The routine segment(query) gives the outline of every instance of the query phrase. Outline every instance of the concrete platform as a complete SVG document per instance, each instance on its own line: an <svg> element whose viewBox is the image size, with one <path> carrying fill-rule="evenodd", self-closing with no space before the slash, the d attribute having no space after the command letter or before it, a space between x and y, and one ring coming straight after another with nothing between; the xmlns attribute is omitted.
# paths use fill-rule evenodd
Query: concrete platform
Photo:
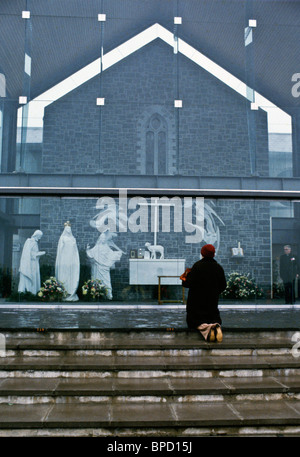
<svg viewBox="0 0 300 457"><path fill-rule="evenodd" d="M122 302L88 303L84 302L68 303L15 303L0 301L0 329L29 329L35 328L58 329L124 329L129 328L162 329L168 328L187 329L185 305L148 303L130 303ZM219 307L224 329L287 329L296 330L300 329L300 305L241 303L221 303Z"/></svg>

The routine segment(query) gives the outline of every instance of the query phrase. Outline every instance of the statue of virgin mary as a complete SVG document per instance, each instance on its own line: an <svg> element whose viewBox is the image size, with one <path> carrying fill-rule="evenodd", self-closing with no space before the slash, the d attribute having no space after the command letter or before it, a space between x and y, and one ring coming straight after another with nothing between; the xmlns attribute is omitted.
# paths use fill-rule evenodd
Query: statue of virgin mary
<svg viewBox="0 0 300 457"><path fill-rule="evenodd" d="M75 238L72 233L70 223L69 221L64 224L64 229L61 235L58 243L55 270L56 279L63 285L67 293L66 301L78 301L78 297L76 293L79 283L80 265L79 254Z"/></svg>

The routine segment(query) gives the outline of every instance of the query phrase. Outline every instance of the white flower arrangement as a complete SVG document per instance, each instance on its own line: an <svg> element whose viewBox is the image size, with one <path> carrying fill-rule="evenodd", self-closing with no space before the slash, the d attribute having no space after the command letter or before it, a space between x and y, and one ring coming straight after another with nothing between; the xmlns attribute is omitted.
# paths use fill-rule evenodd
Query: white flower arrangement
<svg viewBox="0 0 300 457"><path fill-rule="evenodd" d="M240 299L259 298L263 297L263 289L258 287L255 283L254 279L250 278L250 273L246 274L241 274L237 272L233 272L228 276L227 286L225 290L222 294L222 298Z"/></svg>

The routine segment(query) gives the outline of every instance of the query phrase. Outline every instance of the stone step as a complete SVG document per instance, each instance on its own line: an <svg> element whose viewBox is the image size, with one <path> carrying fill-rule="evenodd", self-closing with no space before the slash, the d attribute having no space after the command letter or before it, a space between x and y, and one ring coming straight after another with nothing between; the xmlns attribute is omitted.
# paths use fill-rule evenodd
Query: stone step
<svg viewBox="0 0 300 457"><path fill-rule="evenodd" d="M283 347L247 348L229 347L214 344L216 345L207 345L202 347L186 348L153 348L145 347L138 349L135 347L131 349L128 347L114 349L105 347L92 349L90 347L74 349L75 348L58 348L52 349L46 347L42 349L23 347L25 348L11 349L7 348L5 352L0 350L0 357L10 358L41 357L80 357L84 356L89 357L93 356L114 357L173 357L175 356L180 357L205 356L243 356L282 356L291 354L292 346L288 347Z"/></svg>
<svg viewBox="0 0 300 457"><path fill-rule="evenodd" d="M115 332L75 331L53 331L45 333L33 331L4 332L6 346L0 357L0 375L10 377L17 376L38 377L40 372L46 377L133 377L137 376L172 377L189 376L193 377L232 376L257 376L277 374L297 373L300 368L300 359L291 351L296 341L292 341L294 333L287 331L227 332L222 343L206 343L198 332L182 331L173 332L136 330Z"/></svg>
<svg viewBox="0 0 300 457"><path fill-rule="evenodd" d="M120 331L116 332L72 331L18 331L3 332L6 346L0 359L0 436L11 436L15 433L24 436L88 436L131 435L183 436L223 434L227 435L288 434L300 436L300 358L292 352L294 331L274 331L227 332L222 343L206 343L197 332L181 331Z"/></svg>
<svg viewBox="0 0 300 457"><path fill-rule="evenodd" d="M8 357L0 359L0 377L82 377L119 377L123 378L130 377L209 377L256 376L268 376L277 375L300 374L300 359L289 355L271 356L222 356L214 357L207 355L192 356L156 357L100 356L88 356L74 357L70 356L60 357Z"/></svg>
<svg viewBox="0 0 300 457"><path fill-rule="evenodd" d="M280 355L288 354L295 343L293 339L295 332L232 332L225 333L222 343L207 343L198 332L179 331L174 332L150 331L109 332L82 332L76 331L39 333L35 331L28 332L4 332L6 351L4 357L17 356L58 356L70 353L74 356L87 355L100 355L155 356L166 355L175 356L208 354L213 355L265 355L269 354Z"/></svg>
<svg viewBox="0 0 300 457"><path fill-rule="evenodd" d="M12 429L18 429L18 435L42 435L47 436L63 434L63 436L72 435L78 435L78 430L82 429L83 435L112 436L121 436L122 432L128 436L148 435L171 436L231 435L268 434L299 434L300 426L300 400L273 401L269 402L258 400L254 401L175 403L164 403L96 404L91 404L13 405L1 405L0 412L0 428L2 436L12 435Z"/></svg>
<svg viewBox="0 0 300 457"><path fill-rule="evenodd" d="M151 349L168 348L182 349L189 348L205 348L216 347L216 344L204 340L200 335L196 334L196 337L192 338L184 335L177 335L167 338L160 335L149 337L145 336L136 338L123 336L118 336L114 338L105 338L94 341L89 339L80 338L68 341L42 337L32 338L6 338L6 344L9 349L51 349L55 350L66 349L112 349L120 348L121 349L134 349L147 348ZM269 348L290 347L293 335L279 338L270 336L262 337L258 336L250 338L242 335L233 337L229 335L224 335L223 341L217 345L228 348L234 348L238 347L245 348Z"/></svg>
<svg viewBox="0 0 300 457"><path fill-rule="evenodd" d="M149 379L137 378L122 379L118 378L94 378L76 379L70 378L66 379L48 378L0 378L0 404L67 403L108 403L112 401L116 403L142 402L146 403L171 402L176 403L208 401L245 400L260 400L265 399L266 401L283 399L287 400L300 398L300 378L296 376L283 377L272 377L256 378L251 377L223 378L193 378L189 379L181 378L153 378Z"/></svg>
<svg viewBox="0 0 300 457"><path fill-rule="evenodd" d="M119 329L115 330L107 329L96 330L62 329L40 329L18 329L14 330L10 329L0 329L0 333L9 341L19 342L26 341L33 343L38 340L39 344L44 342L50 344L57 343L61 344L66 343L71 345L80 342L84 342L90 344L97 344L107 342L111 344L127 344L133 342L145 342L149 341L153 344L178 341L188 344L191 342L204 342L199 332L186 329L155 329L149 330L144 328L136 329ZM295 332L295 330L281 329L241 329L223 329L225 339L228 343L236 341L249 343L257 341L267 343L269 340L272 344L277 340L289 340Z"/></svg>

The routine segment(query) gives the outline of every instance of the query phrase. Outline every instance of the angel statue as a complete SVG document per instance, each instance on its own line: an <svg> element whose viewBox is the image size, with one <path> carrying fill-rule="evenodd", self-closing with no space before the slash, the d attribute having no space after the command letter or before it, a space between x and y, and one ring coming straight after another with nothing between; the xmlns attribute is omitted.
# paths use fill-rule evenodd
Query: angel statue
<svg viewBox="0 0 300 457"><path fill-rule="evenodd" d="M111 300L112 298L112 290L110 273L110 269L114 267L116 262L120 261L122 254L126 254L113 242L113 238L117 236L117 234L106 230L99 237L94 247L92 248L87 244L87 256L91 259L92 263L92 278L101 280L103 284L107 290L107 298Z"/></svg>

